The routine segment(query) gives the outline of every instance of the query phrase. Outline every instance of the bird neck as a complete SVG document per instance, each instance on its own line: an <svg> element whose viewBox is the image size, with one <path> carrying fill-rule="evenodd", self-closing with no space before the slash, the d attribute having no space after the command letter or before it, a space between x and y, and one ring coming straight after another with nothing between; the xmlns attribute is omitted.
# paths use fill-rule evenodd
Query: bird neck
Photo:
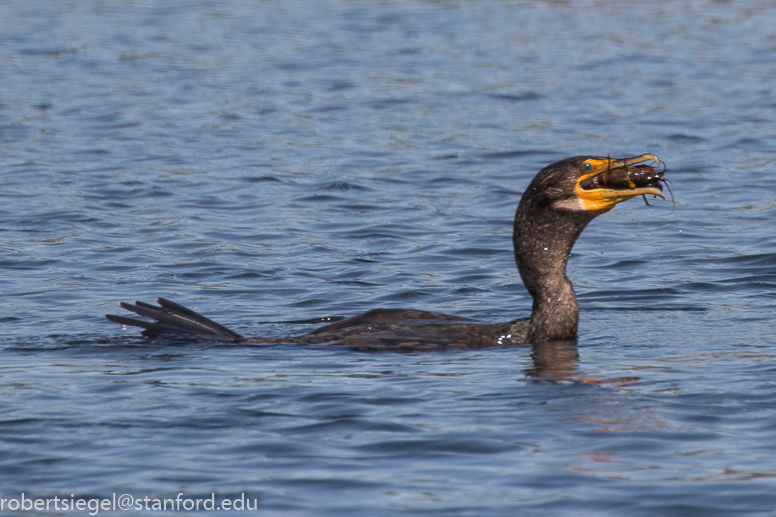
<svg viewBox="0 0 776 517"><path fill-rule="evenodd" d="M513 235L516 263L522 279L533 300L533 306L527 340L532 343L552 341L573 341L576 337L578 322L578 305L572 285L566 275L566 266L572 248L578 237L592 217L585 213L569 212L560 212L548 206L533 202L524 196L517 211Z"/></svg>

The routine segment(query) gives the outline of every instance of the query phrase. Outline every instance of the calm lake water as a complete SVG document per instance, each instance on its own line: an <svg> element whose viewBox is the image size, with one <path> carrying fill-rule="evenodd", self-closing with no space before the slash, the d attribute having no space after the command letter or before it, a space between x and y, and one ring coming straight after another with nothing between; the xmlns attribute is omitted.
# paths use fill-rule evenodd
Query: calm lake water
<svg viewBox="0 0 776 517"><path fill-rule="evenodd" d="M2 515L25 515L20 499L176 498L246 499L266 516L492 516L776 516L776 44L775 3L588 1L573 2L475 1L104 1L60 2L11 0L0 3L0 493ZM580 238L568 267L582 308L577 347L520 347L418 354L366 353L334 346L248 345L145 339L102 318L120 302L171 297L247 335L292 336L316 327L305 320L349 316L375 307L413 307L500 322L529 314L531 301L514 267L510 224L522 191L539 168L569 155L588 154L622 156L652 152L666 162L676 202L631 200L594 221ZM44 515L87 515L50 509Z"/></svg>

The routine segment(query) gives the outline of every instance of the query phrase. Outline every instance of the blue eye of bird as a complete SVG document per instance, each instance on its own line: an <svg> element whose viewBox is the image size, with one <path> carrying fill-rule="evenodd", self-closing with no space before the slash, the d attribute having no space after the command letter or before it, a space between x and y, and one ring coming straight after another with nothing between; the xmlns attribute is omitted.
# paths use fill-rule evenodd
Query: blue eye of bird
<svg viewBox="0 0 776 517"><path fill-rule="evenodd" d="M592 171L592 165L589 163L584 163L582 167L583 172L588 173Z"/></svg>

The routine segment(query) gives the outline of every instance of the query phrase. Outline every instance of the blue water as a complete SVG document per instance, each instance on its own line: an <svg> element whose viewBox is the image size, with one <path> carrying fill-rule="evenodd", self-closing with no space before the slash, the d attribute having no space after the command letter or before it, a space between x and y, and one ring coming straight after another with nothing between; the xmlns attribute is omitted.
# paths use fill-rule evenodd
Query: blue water
<svg viewBox="0 0 776 517"><path fill-rule="evenodd" d="M102 500L125 494L137 499L248 498L257 515L757 516L776 515L776 255L773 226L776 205L776 6L771 2L592 2L407 1L57 2L11 0L0 4L0 488L1 515L26 515L19 498ZM565 157L582 154L622 156L652 152L666 162L675 202L633 200L594 220L578 241L568 268L582 307L577 347L519 347L419 354L365 353L335 346L239 345L173 340L148 341L101 318L119 302L163 296L190 306L245 335L293 336L317 327L292 321L350 316L378 306L437 310L495 322L528 315L531 303L513 264L510 224L522 191L539 168ZM44 515L90 514L49 510Z"/></svg>

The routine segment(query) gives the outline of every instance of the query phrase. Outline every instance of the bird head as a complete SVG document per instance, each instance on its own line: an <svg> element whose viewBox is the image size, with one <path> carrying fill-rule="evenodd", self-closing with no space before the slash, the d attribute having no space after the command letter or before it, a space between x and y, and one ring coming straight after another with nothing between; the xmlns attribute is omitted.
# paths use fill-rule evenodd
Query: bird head
<svg viewBox="0 0 776 517"><path fill-rule="evenodd" d="M607 157L581 156L569 158L548 166L539 173L526 191L540 204L549 204L552 208L586 213L594 217L609 210L619 203L634 197L644 195L662 196L663 170L659 170L661 163L657 156L651 153L633 157L618 159Z"/></svg>

